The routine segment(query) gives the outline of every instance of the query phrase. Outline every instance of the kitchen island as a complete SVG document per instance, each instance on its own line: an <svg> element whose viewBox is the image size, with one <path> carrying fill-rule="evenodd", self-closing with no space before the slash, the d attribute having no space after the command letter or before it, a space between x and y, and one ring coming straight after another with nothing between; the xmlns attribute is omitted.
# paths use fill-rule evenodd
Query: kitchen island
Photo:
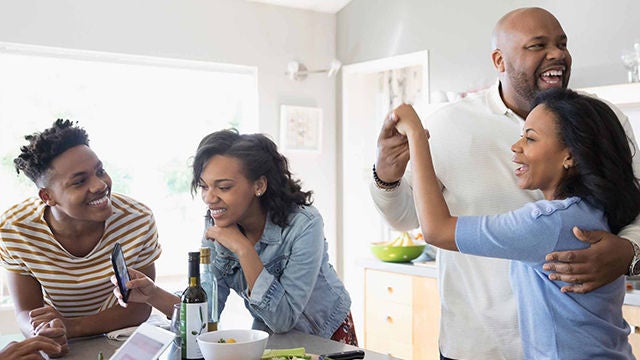
<svg viewBox="0 0 640 360"><path fill-rule="evenodd" d="M286 349L291 348L304 347L306 352L310 354L324 354L359 349L356 347L315 336L295 331L292 331L284 334L275 334L270 336L268 341L267 348L278 349ZM123 342L108 339L105 335L90 338L74 339L70 342L70 353L60 359L89 360L98 359L98 353L101 351L105 360L110 358L116 350ZM180 349L172 344L159 359L162 360L180 360ZM365 350L365 358L368 360L392 360L392 357L371 351Z"/></svg>

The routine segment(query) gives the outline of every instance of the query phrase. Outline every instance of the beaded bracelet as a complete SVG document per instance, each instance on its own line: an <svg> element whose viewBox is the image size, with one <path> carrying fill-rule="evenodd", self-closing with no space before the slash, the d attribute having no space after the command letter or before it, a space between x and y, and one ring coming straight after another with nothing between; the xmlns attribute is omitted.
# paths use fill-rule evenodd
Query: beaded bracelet
<svg viewBox="0 0 640 360"><path fill-rule="evenodd" d="M372 169L374 181L377 187L385 191L391 191L397 188L400 184L400 180L399 180L392 182L386 182L380 179L378 176L376 171L375 164L373 164L373 168Z"/></svg>

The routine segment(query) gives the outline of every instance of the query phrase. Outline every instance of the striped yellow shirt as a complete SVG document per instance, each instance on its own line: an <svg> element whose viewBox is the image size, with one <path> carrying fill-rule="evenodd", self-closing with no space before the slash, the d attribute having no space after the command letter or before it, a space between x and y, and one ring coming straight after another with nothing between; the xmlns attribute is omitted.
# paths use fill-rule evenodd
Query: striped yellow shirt
<svg viewBox="0 0 640 360"><path fill-rule="evenodd" d="M0 264L9 271L34 277L42 286L45 303L54 307L65 317L74 317L92 315L111 307L118 302L112 292L113 286L110 281L110 277L113 273L110 257L111 250L116 242L120 243L128 266L137 269L142 269L152 264L161 254L155 219L150 209L143 204L121 194L112 194L113 214L107 219L103 236L94 249L84 257L78 257L70 254L58 243L44 219L45 204L37 197L28 199L10 208L0 218Z"/></svg>

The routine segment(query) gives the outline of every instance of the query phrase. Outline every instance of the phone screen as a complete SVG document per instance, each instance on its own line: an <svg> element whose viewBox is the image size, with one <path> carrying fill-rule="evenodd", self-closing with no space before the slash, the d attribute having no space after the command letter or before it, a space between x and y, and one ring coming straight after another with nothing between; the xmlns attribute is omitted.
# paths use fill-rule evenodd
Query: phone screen
<svg viewBox="0 0 640 360"><path fill-rule="evenodd" d="M130 280L127 268L122 250L120 244L116 243L111 254L111 259L120 292L122 295L125 302L128 300L130 289L126 288L126 283Z"/></svg>

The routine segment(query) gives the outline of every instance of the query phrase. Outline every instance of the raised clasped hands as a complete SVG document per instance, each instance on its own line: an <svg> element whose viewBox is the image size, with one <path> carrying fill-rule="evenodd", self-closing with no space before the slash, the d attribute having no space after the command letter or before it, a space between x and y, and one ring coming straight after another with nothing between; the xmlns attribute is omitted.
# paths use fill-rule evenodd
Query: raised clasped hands
<svg viewBox="0 0 640 360"><path fill-rule="evenodd" d="M391 115L394 113L392 111L385 119L377 140L377 157L375 166L378 177L385 182L393 182L399 180L403 175L410 157L408 142L406 136L401 135L396 129L397 117Z"/></svg>
<svg viewBox="0 0 640 360"><path fill-rule="evenodd" d="M412 106L408 104L403 104L394 109L390 116L392 121L395 121L395 127L398 133L403 136L407 136L413 131L424 131L424 129L418 115L417 114Z"/></svg>
<svg viewBox="0 0 640 360"><path fill-rule="evenodd" d="M392 111L385 119L377 141L377 148L376 173L380 179L386 182L393 182L399 180L404 174L410 155L408 140L406 135L414 126L418 129L423 129L422 125L418 116L412 106L407 104L402 104ZM427 135L428 137L428 132L424 130Z"/></svg>

